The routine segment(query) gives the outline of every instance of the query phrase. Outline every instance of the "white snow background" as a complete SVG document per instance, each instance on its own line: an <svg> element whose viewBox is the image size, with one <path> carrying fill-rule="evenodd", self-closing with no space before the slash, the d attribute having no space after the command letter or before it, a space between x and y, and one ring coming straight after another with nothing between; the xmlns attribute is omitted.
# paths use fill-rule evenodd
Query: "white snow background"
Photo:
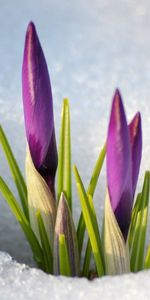
<svg viewBox="0 0 150 300"><path fill-rule="evenodd" d="M143 124L143 156L138 185L138 192L141 188L145 170L150 169L150 34L150 2L146 0L69 0L25 0L0 0L0 122L4 128L14 152L23 172L24 172L25 144L21 88L21 71L25 32L29 21L33 20L36 25L39 36L47 61L52 84L57 140L58 142L62 98L69 97L71 106L71 115L73 162L77 164L85 185L87 185L100 149L105 141L112 97L117 86L121 91L129 121L138 109L141 113ZM149 299L150 295L149 286L150 272L144 272L134 275L127 275L120 277L98 279L90 282L84 279L72 279L51 277L38 270L27 268L22 263L26 263L30 267L34 265L29 247L18 225L3 198L0 195L0 251L8 252L13 258L21 264L12 261L8 255L0 252L0 300L7 299L101 299ZM104 201L105 189L104 171L99 181L94 201L100 220ZM7 182L17 197L17 193L13 183L9 169L2 150L0 150L0 173ZM74 215L77 222L80 208L75 185L73 177L73 187Z"/></svg>

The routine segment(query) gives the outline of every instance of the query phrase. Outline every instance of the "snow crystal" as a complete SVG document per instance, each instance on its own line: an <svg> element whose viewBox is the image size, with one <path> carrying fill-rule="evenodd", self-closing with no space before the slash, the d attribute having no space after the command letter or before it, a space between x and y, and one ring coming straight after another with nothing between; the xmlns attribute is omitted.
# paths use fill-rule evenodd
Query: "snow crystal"
<svg viewBox="0 0 150 300"><path fill-rule="evenodd" d="M96 279L91 282L84 278L83 279L62 277L56 277L46 274L40 270L36 269L32 269L23 264L20 264L11 259L9 255L3 252L0 252L0 300L26 300L30 299L35 300L46 300L50 299L55 300L59 299L64 300L70 299L71 300L97 300L101 299L108 300L128 300L126 299L135 300L149 300L150 298L149 280L150 276L150 271L141 272L136 274L125 275L112 277L107 276L100 279Z"/></svg>

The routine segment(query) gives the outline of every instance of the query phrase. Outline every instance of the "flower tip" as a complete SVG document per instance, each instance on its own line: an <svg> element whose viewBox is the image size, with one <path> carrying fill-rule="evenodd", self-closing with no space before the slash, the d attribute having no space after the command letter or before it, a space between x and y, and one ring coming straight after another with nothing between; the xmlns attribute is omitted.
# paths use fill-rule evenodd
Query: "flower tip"
<svg viewBox="0 0 150 300"><path fill-rule="evenodd" d="M26 66L27 57L29 56L29 52L31 54L35 48L36 44L36 40L38 39L35 26L33 22L32 21L30 22L29 23L27 27L25 41L24 54L23 67L24 69L24 63ZM31 58L31 55L30 56ZM24 70L23 71L24 73Z"/></svg>
<svg viewBox="0 0 150 300"><path fill-rule="evenodd" d="M135 116L139 119L141 119L141 113L139 112L137 112Z"/></svg>
<svg viewBox="0 0 150 300"><path fill-rule="evenodd" d="M125 111L121 95L119 89L116 89L116 90L113 97L111 112L110 119L109 127L109 131L111 131L112 130L114 126L119 130L122 127L127 127L127 123L125 113Z"/></svg>
<svg viewBox="0 0 150 300"><path fill-rule="evenodd" d="M60 199L64 197L64 192L61 192Z"/></svg>
<svg viewBox="0 0 150 300"><path fill-rule="evenodd" d="M140 166L142 154L142 125L141 116L139 112L138 111L132 120L129 125L130 139L131 148L132 158L132 177L133 195L134 195L137 183Z"/></svg>
<svg viewBox="0 0 150 300"><path fill-rule="evenodd" d="M140 112L137 112L129 125L131 137L133 138L134 137L138 134L140 133L140 135L142 135L141 130L142 130L141 127L141 121L142 123L141 119L141 115Z"/></svg>
<svg viewBox="0 0 150 300"><path fill-rule="evenodd" d="M36 28L33 22L31 21L30 21L27 27L26 35L25 44L25 49L28 48L26 49L30 48L31 44L33 48L33 44L34 46L36 39L37 41L37 35Z"/></svg>
<svg viewBox="0 0 150 300"><path fill-rule="evenodd" d="M137 121L137 126L142 136L142 131L141 133L142 129L141 126L142 128L142 121L140 112L136 112L138 113L135 115L136 123Z"/></svg>
<svg viewBox="0 0 150 300"><path fill-rule="evenodd" d="M139 126L141 123L141 116L140 112L137 112L134 118L136 121Z"/></svg>
<svg viewBox="0 0 150 300"><path fill-rule="evenodd" d="M62 206L64 206L66 204L66 200L64 192L61 192L60 199L61 200L59 200Z"/></svg>
<svg viewBox="0 0 150 300"><path fill-rule="evenodd" d="M35 24L34 25L33 21L30 21L27 28L27 33L30 32L35 32L36 31Z"/></svg>
<svg viewBox="0 0 150 300"><path fill-rule="evenodd" d="M113 99L113 102L118 102L118 103L122 102L122 98L120 90L117 88L116 88Z"/></svg>
<svg viewBox="0 0 150 300"><path fill-rule="evenodd" d="M64 98L64 105L65 103L68 107L69 103L69 99L68 98Z"/></svg>
<svg viewBox="0 0 150 300"><path fill-rule="evenodd" d="M63 215L67 213L68 215L68 213L70 214L69 210L70 211L68 204L67 198L65 194L65 192L62 192L59 199L58 210L59 210L61 215ZM61 217L64 218L64 216Z"/></svg>
<svg viewBox="0 0 150 300"><path fill-rule="evenodd" d="M121 94L119 89L117 87L114 94L114 97L117 96L120 98L121 98Z"/></svg>
<svg viewBox="0 0 150 300"><path fill-rule="evenodd" d="M121 113L121 112L124 113L124 108L122 100L122 97L120 92L118 88L117 88L114 94L112 104L112 113L113 111L117 118L117 115Z"/></svg>

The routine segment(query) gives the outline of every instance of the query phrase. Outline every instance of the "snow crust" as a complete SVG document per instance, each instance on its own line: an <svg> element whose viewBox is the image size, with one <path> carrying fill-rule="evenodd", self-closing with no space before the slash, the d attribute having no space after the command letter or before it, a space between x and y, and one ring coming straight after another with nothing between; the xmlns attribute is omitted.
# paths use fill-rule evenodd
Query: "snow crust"
<svg viewBox="0 0 150 300"><path fill-rule="evenodd" d="M107 276L100 279L96 279L90 282L86 279L81 279L62 277L57 277L46 275L43 271L32 268L30 268L23 264L20 264L15 261L6 253L0 251L0 300L26 300L30 299L35 300L49 300L47 299L56 300L60 299L63 300L97 300L101 299L106 300L113 300L111 299L120 300L150 300L150 294L149 284L150 280L150 271L141 272L136 274L125 275L112 277Z"/></svg>

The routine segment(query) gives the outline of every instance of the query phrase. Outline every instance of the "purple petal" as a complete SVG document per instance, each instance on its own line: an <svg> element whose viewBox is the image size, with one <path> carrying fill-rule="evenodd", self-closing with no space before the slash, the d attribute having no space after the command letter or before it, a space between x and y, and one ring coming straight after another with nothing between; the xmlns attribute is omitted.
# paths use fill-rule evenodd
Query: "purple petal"
<svg viewBox="0 0 150 300"><path fill-rule="evenodd" d="M25 125L27 138L32 158L33 161L37 169L44 168L46 169L46 171L52 168L52 172L55 173L57 165L57 155L55 139L52 98L52 96L49 76L46 62L36 31L34 24L32 22L28 25L25 42L23 65L22 72L23 98L25 121ZM51 167L49 163L52 165Z"/></svg>
<svg viewBox="0 0 150 300"><path fill-rule="evenodd" d="M55 133L53 129L52 136L50 142L49 148L48 149L47 154L43 163L39 170L40 173L47 183L50 188L51 191L55 199L55 192L54 188L55 180L55 175L57 167L58 156L57 155L57 149L56 144Z"/></svg>
<svg viewBox="0 0 150 300"><path fill-rule="evenodd" d="M130 220L132 205L132 195L131 172L131 152L129 132L128 128L124 109L120 94L118 90L116 90L113 101L108 131L107 144L107 175L108 187L112 208L115 214L116 218L124 236L125 237L128 229Z"/></svg>
<svg viewBox="0 0 150 300"><path fill-rule="evenodd" d="M134 117L130 124L129 125L130 139L131 147L132 165L132 180L133 194L133 198L134 196L134 195L137 183L139 172L141 160L142 152L142 137L141 120L141 116L139 112L134 116Z"/></svg>

